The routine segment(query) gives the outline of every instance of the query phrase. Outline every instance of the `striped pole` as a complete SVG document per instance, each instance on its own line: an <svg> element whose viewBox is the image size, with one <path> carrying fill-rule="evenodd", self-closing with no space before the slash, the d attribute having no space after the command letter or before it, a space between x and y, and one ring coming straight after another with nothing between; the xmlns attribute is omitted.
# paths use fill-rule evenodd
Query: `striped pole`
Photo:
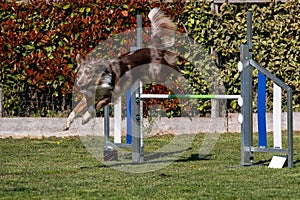
<svg viewBox="0 0 300 200"><path fill-rule="evenodd" d="M258 132L258 146L262 148L267 148L267 144L266 125L266 76L264 75L259 71L258 76L258 95L257 106Z"/></svg>
<svg viewBox="0 0 300 200"><path fill-rule="evenodd" d="M177 99L175 98L182 99L239 99L240 97L240 95L208 95L210 94L205 95L201 95L185 94L141 94L140 98L145 99L149 98L162 99Z"/></svg>
<svg viewBox="0 0 300 200"><path fill-rule="evenodd" d="M282 147L282 141L281 122L281 105L282 89L278 85L274 83L273 86L273 132L274 144L274 148L281 149Z"/></svg>

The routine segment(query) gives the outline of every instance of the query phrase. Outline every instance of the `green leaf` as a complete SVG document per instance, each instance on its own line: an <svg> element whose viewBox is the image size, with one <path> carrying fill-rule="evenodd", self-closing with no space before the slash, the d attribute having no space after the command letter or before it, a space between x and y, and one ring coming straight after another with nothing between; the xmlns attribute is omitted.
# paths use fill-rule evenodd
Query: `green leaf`
<svg viewBox="0 0 300 200"><path fill-rule="evenodd" d="M63 41L60 41L58 42L59 46L62 46L60 47L64 46L64 42Z"/></svg>
<svg viewBox="0 0 300 200"><path fill-rule="evenodd" d="M76 33L75 36L75 40L78 40L79 36L80 38L80 33Z"/></svg>
<svg viewBox="0 0 300 200"><path fill-rule="evenodd" d="M58 3L52 2L52 4L56 7L61 8L61 7Z"/></svg>
<svg viewBox="0 0 300 200"><path fill-rule="evenodd" d="M63 6L64 11L65 10L70 8L70 4L66 4L68 5Z"/></svg>
<svg viewBox="0 0 300 200"><path fill-rule="evenodd" d="M79 7L79 12L82 13L85 11L85 7L81 7L80 9Z"/></svg>

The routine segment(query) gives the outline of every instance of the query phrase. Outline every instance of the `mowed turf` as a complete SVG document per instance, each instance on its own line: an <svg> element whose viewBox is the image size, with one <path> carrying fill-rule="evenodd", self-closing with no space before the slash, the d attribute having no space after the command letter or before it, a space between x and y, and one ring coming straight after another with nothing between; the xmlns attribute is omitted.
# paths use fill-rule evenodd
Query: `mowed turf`
<svg viewBox="0 0 300 200"><path fill-rule="evenodd" d="M0 139L0 199L248 199L300 199L300 166L299 145L300 137L298 133L294 135L294 168L272 169L267 167L273 154L255 153L255 161L263 165L252 167L240 167L240 134L234 133L222 134L215 147L205 159L199 160L198 153L205 135L200 133L196 136L192 146L175 162L157 171L145 173L128 173L111 168L98 161L87 151L79 137L63 138L23 139ZM161 142L166 144L172 136L157 136L145 140L145 149L149 151ZM272 135L267 135L271 139Z"/></svg>

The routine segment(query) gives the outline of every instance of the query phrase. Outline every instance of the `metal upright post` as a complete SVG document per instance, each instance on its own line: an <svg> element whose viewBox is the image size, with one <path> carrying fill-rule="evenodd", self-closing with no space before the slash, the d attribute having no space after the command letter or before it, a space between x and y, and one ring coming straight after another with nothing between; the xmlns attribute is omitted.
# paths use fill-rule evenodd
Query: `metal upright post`
<svg viewBox="0 0 300 200"><path fill-rule="evenodd" d="M136 16L137 20L137 49L141 49L142 47L142 15L138 15Z"/></svg>
<svg viewBox="0 0 300 200"><path fill-rule="evenodd" d="M143 139L141 129L141 118L142 120L141 108L140 93L141 83L140 81L136 81L131 88L132 90L131 100L132 116L131 115L132 123L132 162L135 163L139 163L144 161L144 154Z"/></svg>
<svg viewBox="0 0 300 200"><path fill-rule="evenodd" d="M216 118L221 117L222 113L222 109L221 109L223 102L219 99L211 99L211 118ZM221 94L218 92L222 92L224 91L219 91L219 82L217 81L213 81L213 85L212 94ZM220 61L218 55L215 50L211 46L210 53L211 55L215 57L217 65L221 64L220 63ZM216 2L215 4L212 0L211 7L211 11L217 13L219 13L219 6Z"/></svg>
<svg viewBox="0 0 300 200"><path fill-rule="evenodd" d="M132 86L130 90L131 92L131 106L130 104L131 110L131 114L130 121L132 133L132 162L135 163L139 163L144 161L144 153L143 140L141 128L141 122L142 118L141 109L141 102L139 98L140 94L140 90L142 86L141 81L137 80ZM131 47L131 50L134 51L142 48L142 15L138 15L136 16L137 22L137 46L135 47Z"/></svg>
<svg viewBox="0 0 300 200"><path fill-rule="evenodd" d="M253 11L249 10L247 12L247 43L249 50L249 59L252 59L253 55L252 57L253 54L252 49L252 12Z"/></svg>
<svg viewBox="0 0 300 200"><path fill-rule="evenodd" d="M249 62L249 49L248 45L241 45L241 52L240 59L243 64L243 68L241 76L241 96L243 100L243 104L241 109L242 111L243 121L241 127L241 164L245 166L247 165L251 165L253 160L253 156L251 152L252 140L253 131L252 126L252 67Z"/></svg>
<svg viewBox="0 0 300 200"><path fill-rule="evenodd" d="M287 92L287 118L288 142L288 167L291 168L293 167L293 117L292 100L292 90L290 87L289 90Z"/></svg>
<svg viewBox="0 0 300 200"><path fill-rule="evenodd" d="M126 100L127 108L127 126L126 143L128 144L132 144L132 123L131 114L132 110L131 105L132 105L131 100L132 102L131 95L131 90L133 89L129 89L126 94L126 96L127 102ZM137 29L136 27L137 35L137 45L135 46L131 46L130 49L131 52L142 48L142 15L138 15L140 14L136 15Z"/></svg>
<svg viewBox="0 0 300 200"><path fill-rule="evenodd" d="M243 68L241 76L241 94L243 101L242 111L243 121L241 129L242 136L241 137L241 164L245 166L253 164L253 155L251 151L251 147L253 143L253 121L252 110L253 112L252 103L253 99L252 94L253 90L252 79L252 67L250 64L250 59L252 59L252 12L247 10L247 45L241 45L240 53L240 59L243 64Z"/></svg>

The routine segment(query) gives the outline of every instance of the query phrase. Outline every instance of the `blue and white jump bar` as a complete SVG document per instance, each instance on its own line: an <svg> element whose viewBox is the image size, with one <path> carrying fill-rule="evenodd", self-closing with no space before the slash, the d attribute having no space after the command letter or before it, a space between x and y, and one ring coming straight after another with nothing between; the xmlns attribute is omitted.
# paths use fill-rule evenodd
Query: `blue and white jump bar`
<svg viewBox="0 0 300 200"><path fill-rule="evenodd" d="M213 95L206 94L208 95L203 95L185 94L141 94L140 97L142 99L152 98L159 99L177 99L175 98L182 99L238 99L242 97L239 95Z"/></svg>

